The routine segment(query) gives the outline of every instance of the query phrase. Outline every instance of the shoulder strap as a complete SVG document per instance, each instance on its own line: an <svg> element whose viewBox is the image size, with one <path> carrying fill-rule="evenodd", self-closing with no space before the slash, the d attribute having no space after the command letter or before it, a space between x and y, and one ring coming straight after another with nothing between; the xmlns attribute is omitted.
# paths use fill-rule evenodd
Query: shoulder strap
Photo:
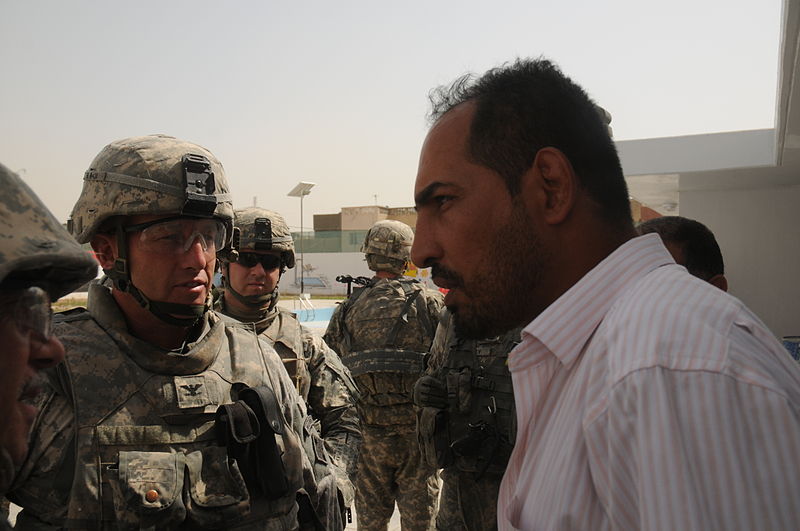
<svg viewBox="0 0 800 531"><path fill-rule="evenodd" d="M352 341L352 336L346 325L345 320L347 312L350 308L366 290L374 285L374 278L365 286L354 289L350 296L342 303L341 310L341 314L340 318L343 337L344 348L349 351L351 349Z"/></svg>
<svg viewBox="0 0 800 531"><path fill-rule="evenodd" d="M406 282L400 282L406 296L406 300L402 310L387 338L387 342L386 346L389 348L395 348L397 337L402 326L408 323L408 311L420 294L420 290L414 290L410 284Z"/></svg>

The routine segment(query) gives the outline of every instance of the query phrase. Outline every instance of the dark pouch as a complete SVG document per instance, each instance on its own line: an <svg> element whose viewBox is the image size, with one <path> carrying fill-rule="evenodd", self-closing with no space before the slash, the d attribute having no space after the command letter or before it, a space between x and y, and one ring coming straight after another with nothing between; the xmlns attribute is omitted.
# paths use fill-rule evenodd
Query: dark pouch
<svg viewBox="0 0 800 531"><path fill-rule="evenodd" d="M450 446L450 441L448 429L448 412L442 409L430 407L421 408L418 428L422 458L430 466L434 468L445 468L453 463L453 455Z"/></svg>
<svg viewBox="0 0 800 531"><path fill-rule="evenodd" d="M255 388L247 388L240 391L239 397L255 414L259 421L262 433L251 443L250 461L255 477L257 490L268 499L276 499L284 497L290 493L290 487L287 475L287 470L282 459L283 448L279 444L284 434L284 427L282 422L278 403L273 391L267 387L263 386ZM302 465L300 461L295 464L298 470L302 470Z"/></svg>

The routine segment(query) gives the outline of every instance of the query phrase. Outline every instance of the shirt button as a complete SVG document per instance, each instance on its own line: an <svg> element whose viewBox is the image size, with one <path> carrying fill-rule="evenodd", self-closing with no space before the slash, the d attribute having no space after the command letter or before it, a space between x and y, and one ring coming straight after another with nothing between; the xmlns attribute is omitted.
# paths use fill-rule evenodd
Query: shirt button
<svg viewBox="0 0 800 531"><path fill-rule="evenodd" d="M158 500L159 497L159 493L155 490L150 490L146 492L145 497L146 501L152 503Z"/></svg>

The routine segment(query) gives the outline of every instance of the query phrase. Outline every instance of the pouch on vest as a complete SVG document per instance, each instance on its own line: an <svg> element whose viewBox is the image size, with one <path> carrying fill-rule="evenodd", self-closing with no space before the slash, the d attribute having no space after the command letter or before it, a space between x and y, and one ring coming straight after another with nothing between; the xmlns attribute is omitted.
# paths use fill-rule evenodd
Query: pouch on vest
<svg viewBox="0 0 800 531"><path fill-rule="evenodd" d="M444 468L452 464L454 457L451 449L448 428L449 415L447 410L430 407L421 408L418 418L418 429L420 448L424 461L429 465L435 468Z"/></svg>
<svg viewBox="0 0 800 531"><path fill-rule="evenodd" d="M116 523L119 529L141 529L157 526L165 528L178 526L186 517L186 508L183 502L182 493L184 482L185 455L181 453L161 452L124 452L119 452L119 459L116 480L113 468L109 468L110 484L113 494Z"/></svg>
<svg viewBox="0 0 800 531"><path fill-rule="evenodd" d="M239 393L237 402L219 407L217 411L217 433L218 441L227 447L228 455L236 460L252 497L262 496L268 499L279 499L293 493L302 483L302 450L296 434L285 427L279 404L272 389L266 386L253 388L245 387Z"/></svg>
<svg viewBox="0 0 800 531"><path fill-rule="evenodd" d="M459 412L465 412L469 411L472 395L472 370L468 367L464 367L458 372L451 372L446 375L446 383L449 401L451 410Z"/></svg>
<svg viewBox="0 0 800 531"><path fill-rule="evenodd" d="M188 512L187 521L192 524L192 528L209 529L224 527L247 516L250 511L250 500L247 488L235 460L229 458L225 448L213 446L186 454L187 486L184 502Z"/></svg>

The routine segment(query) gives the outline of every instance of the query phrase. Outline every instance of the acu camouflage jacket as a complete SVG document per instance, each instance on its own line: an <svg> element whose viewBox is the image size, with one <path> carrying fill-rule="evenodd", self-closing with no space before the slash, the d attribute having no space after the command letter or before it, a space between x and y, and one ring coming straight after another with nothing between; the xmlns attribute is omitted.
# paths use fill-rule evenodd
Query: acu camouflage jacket
<svg viewBox="0 0 800 531"><path fill-rule="evenodd" d="M285 530L297 528L296 489L305 488L313 497L316 487L311 465L303 449L306 410L276 353L267 342L259 340L250 325L225 323L209 311L201 337L179 353L161 349L129 335L123 316L106 286L92 285L88 301L89 311L70 312L58 320L56 332L67 352L66 364L51 377L52 387L43 393L40 412L33 426L31 449L10 490L9 498L24 508L18 519L19 528L137 529L147 527ZM217 445L214 433L214 413L219 405L232 403L236 384L271 387L277 399L284 438L283 454L296 457L287 473L291 493L279 499L251 498L237 467L227 457L225 447Z"/></svg>

